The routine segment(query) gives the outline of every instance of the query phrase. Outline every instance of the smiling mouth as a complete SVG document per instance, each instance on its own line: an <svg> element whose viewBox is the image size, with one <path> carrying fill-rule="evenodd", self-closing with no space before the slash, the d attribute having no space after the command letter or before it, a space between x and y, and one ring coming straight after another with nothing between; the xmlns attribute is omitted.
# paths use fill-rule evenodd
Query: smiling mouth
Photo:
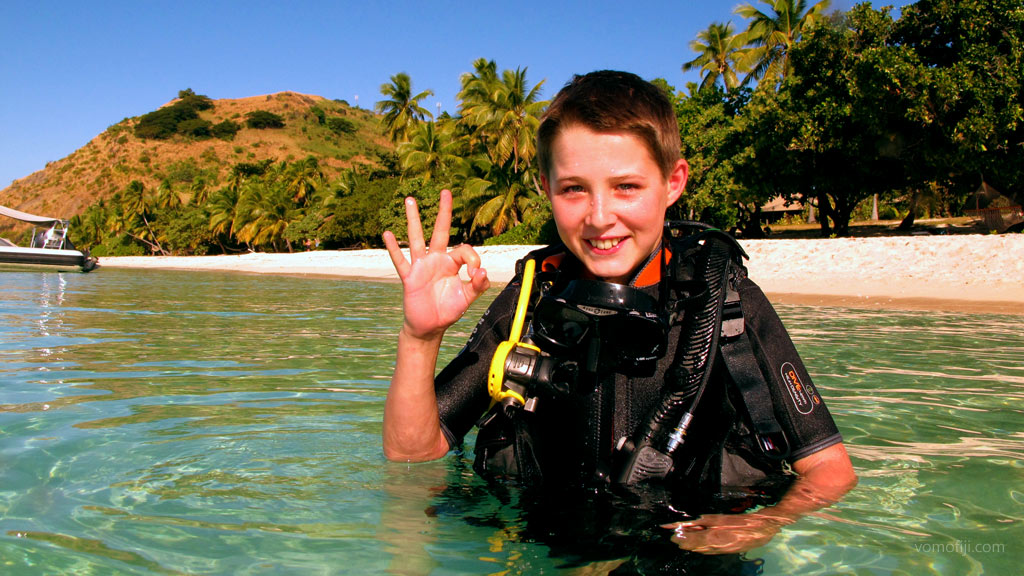
<svg viewBox="0 0 1024 576"><path fill-rule="evenodd" d="M599 250L608 250L618 245L624 238L616 238L606 239L596 238L594 239L588 239L587 242L593 247Z"/></svg>

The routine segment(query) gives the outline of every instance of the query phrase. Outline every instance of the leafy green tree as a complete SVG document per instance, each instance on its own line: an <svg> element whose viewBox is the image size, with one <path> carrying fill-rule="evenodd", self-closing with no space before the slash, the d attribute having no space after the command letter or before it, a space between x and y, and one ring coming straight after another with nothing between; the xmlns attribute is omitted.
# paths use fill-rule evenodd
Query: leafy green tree
<svg viewBox="0 0 1024 576"><path fill-rule="evenodd" d="M735 9L735 13L750 21L744 38L752 47L746 61L752 69L744 81L745 85L755 79L762 85L774 87L791 73L790 51L799 40L803 31L824 18L826 9L831 5L830 0L821 0L809 7L807 0L759 0L767 9L762 10L752 4L742 4Z"/></svg>
<svg viewBox="0 0 1024 576"><path fill-rule="evenodd" d="M413 95L412 82L408 74L403 72L391 76L391 82L380 86L380 93L387 98L374 104L376 111L383 114L383 120L385 132L393 142L405 141L408 133L419 121L433 117L431 113L420 105L420 101L434 94L432 90L426 90Z"/></svg>
<svg viewBox="0 0 1024 576"><path fill-rule="evenodd" d="M715 23L711 24L707 29L699 33L697 39L690 43L690 49L698 54L696 58L682 65L682 70L686 72L696 69L700 69L702 80L699 89L706 90L720 82L729 91L740 86L739 74L743 74L748 72L744 56L748 53L744 50L747 40L747 34L736 34L731 23Z"/></svg>
<svg viewBox="0 0 1024 576"><path fill-rule="evenodd" d="M171 105L146 114L140 117L134 129L136 137L144 139L166 139L176 134L180 123L198 118L198 113L192 108L187 106Z"/></svg>
<svg viewBox="0 0 1024 576"><path fill-rule="evenodd" d="M196 94L191 88L179 91L177 104L191 108L197 112L207 110L214 108L214 103L208 96Z"/></svg>
<svg viewBox="0 0 1024 576"><path fill-rule="evenodd" d="M702 90L698 90L689 97L676 98L676 115L679 123L683 157L687 159L690 171L685 193L669 212L670 219L699 219L726 230L738 224L740 205L756 204L759 200L738 184L736 177L736 160L743 147L738 126L738 117L746 102L747 92L737 91L727 94L720 87L712 85Z"/></svg>
<svg viewBox="0 0 1024 576"><path fill-rule="evenodd" d="M215 242L207 226L207 216L202 208L194 205L180 205L160 210L158 216L156 230L162 246L168 251L175 254L194 255L201 255L206 254Z"/></svg>
<svg viewBox="0 0 1024 576"><path fill-rule="evenodd" d="M381 224L381 207L390 204L400 184L399 178L394 176L382 178L371 179L368 175L347 171L333 191L324 198L321 209L317 216L319 224L317 231L318 237L325 247L377 246L381 245L381 233L387 227Z"/></svg>
<svg viewBox="0 0 1024 576"><path fill-rule="evenodd" d="M1024 105L1022 79L1024 68L1024 8L1018 0L921 0L904 8L892 34L892 43L911 49L919 60L922 79L905 111L908 123L918 128L905 139L907 147L917 151L910 168L917 183L907 218L912 218L915 200L929 190L923 182L931 181L961 201L985 180L1024 205Z"/></svg>
<svg viewBox="0 0 1024 576"><path fill-rule="evenodd" d="M196 132L204 133L201 137L209 135L209 122L199 120L199 112L213 108L213 102L208 97L195 94L190 88L179 92L177 101L167 106L141 116L133 131L137 137L145 139L167 139L179 132L196 136Z"/></svg>
<svg viewBox="0 0 1024 576"><path fill-rule="evenodd" d="M866 198L907 187L905 167L907 149L899 145L904 112L912 102L906 98L920 83L912 54L904 48L885 44L892 21L886 11L876 11L864 4L854 9L848 18L814 27L792 52L792 73L777 95L760 90L744 113L743 132L751 143L751 151L737 169L738 178L749 190L763 190L759 197L763 202L776 195L817 205L823 235L847 235L852 212Z"/></svg>
<svg viewBox="0 0 1024 576"><path fill-rule="evenodd" d="M310 108L310 111L317 119L318 124L323 125L326 121L326 114L324 110L318 106L314 106Z"/></svg>
<svg viewBox="0 0 1024 576"><path fill-rule="evenodd" d="M417 201L425 239L430 237L437 214L441 188L435 184L427 183L417 178L412 178L402 183L392 194L389 200L380 208L379 219L382 230L391 230L399 241L408 241L405 207L405 197L412 197Z"/></svg>

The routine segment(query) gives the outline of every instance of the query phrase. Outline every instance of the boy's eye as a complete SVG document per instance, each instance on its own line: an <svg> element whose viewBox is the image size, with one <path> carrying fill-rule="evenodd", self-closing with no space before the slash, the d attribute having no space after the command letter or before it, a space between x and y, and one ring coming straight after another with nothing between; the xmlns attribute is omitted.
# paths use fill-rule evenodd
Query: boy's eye
<svg viewBox="0 0 1024 576"><path fill-rule="evenodd" d="M637 184L633 183L621 183L616 187L620 190L628 191L635 190L641 188Z"/></svg>
<svg viewBox="0 0 1024 576"><path fill-rule="evenodd" d="M565 194L581 193L584 192L584 188L579 185L570 185L562 188L562 193Z"/></svg>

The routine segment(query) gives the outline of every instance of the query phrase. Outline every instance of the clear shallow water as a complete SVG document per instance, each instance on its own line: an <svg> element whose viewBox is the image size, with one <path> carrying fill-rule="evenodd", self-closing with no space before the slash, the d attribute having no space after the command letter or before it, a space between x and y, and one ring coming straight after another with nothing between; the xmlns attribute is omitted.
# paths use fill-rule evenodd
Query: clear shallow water
<svg viewBox="0 0 1024 576"><path fill-rule="evenodd" d="M522 535L524 520L514 504L493 494L469 469L468 457L450 456L441 462L412 466L386 463L380 450L380 421L401 315L398 285L233 274L105 270L85 275L0 273L0 574L295 574L386 573L415 574L570 573L570 562ZM839 504L787 527L769 544L748 554L768 574L1018 574L1024 545L1024 417L1024 318L786 306L779 309L841 428L860 477L860 485ZM453 357L482 309L483 302L449 336L443 358Z"/></svg>

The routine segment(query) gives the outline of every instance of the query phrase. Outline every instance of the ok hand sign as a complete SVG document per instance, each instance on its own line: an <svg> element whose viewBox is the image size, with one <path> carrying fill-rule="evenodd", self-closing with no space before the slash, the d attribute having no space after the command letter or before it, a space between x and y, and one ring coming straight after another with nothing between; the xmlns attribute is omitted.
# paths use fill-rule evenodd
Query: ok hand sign
<svg viewBox="0 0 1024 576"><path fill-rule="evenodd" d="M458 320L481 293L489 287L489 281L476 251L470 245L460 245L448 251L448 244L451 221L452 196L450 190L442 190L438 214L428 248L425 244L419 211L414 198L405 199L409 244L409 261L405 258L393 233L388 231L383 234L383 239L403 286L404 329L409 336L426 340L441 337L446 329ZM458 275L462 266L466 266L470 280L466 283Z"/></svg>

